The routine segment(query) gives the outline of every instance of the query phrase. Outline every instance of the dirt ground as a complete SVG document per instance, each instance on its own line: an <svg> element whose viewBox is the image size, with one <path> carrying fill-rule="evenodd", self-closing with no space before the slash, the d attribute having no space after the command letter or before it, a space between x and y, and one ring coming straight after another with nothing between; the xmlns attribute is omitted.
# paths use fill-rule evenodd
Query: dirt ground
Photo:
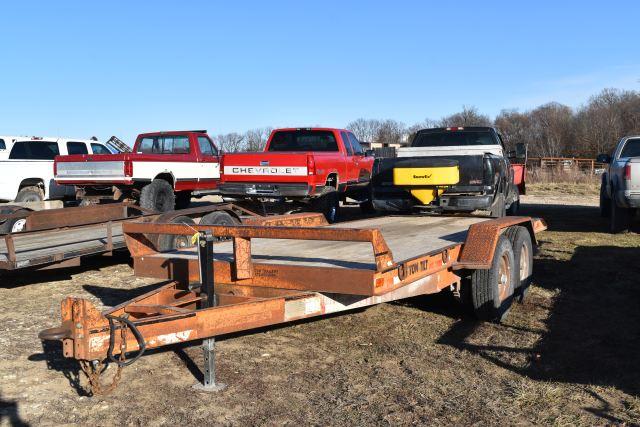
<svg viewBox="0 0 640 427"><path fill-rule="evenodd" d="M199 346L183 346L150 353L123 371L121 385L108 397L89 397L85 391L86 381L75 362L63 358L56 344L46 353L37 337L38 330L59 324L59 302L67 295L86 297L103 306L111 306L154 288L152 280L134 278L127 257L94 259L81 268L0 276L0 416L2 425L49 424L135 425L180 424L287 424L291 425L402 424L468 425L541 424L564 425L640 424L640 279L640 235L633 233L613 236L606 233L606 221L598 216L597 197L591 194L550 196L535 193L523 198L523 213L547 219L550 230L540 235L540 249L534 267L534 284L525 303L515 305L503 325L479 323L467 316L445 295L421 297L338 316L222 338L217 343L218 376L229 387L221 393L203 394L191 390L203 361Z"/></svg>

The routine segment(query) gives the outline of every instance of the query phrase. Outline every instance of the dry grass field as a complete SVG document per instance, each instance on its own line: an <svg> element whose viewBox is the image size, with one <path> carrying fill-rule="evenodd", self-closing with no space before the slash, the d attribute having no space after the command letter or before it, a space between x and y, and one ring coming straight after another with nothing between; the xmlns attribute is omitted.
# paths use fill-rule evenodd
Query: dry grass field
<svg viewBox="0 0 640 427"><path fill-rule="evenodd" d="M534 284L524 304L516 304L503 325L479 323L465 315L446 295L421 297L338 316L226 337L217 341L219 378L229 386L223 393L200 394L190 389L202 360L199 346L179 347L151 353L124 370L120 386L108 397L87 397L85 380L74 361L62 359L58 346L45 353L37 337L38 330L58 325L60 301L66 295L85 296L104 306L111 306L154 288L153 281L133 277L127 257L94 259L81 268L43 272L31 272L0 277L0 416L2 425L83 424L100 425L215 424L360 425L367 424L494 425L517 424L569 425L640 424L640 235L633 233L613 236L606 233L606 222L598 216L597 193L550 184L530 185L531 196L523 197L523 213L546 218L550 229L540 235L540 247L534 267Z"/></svg>

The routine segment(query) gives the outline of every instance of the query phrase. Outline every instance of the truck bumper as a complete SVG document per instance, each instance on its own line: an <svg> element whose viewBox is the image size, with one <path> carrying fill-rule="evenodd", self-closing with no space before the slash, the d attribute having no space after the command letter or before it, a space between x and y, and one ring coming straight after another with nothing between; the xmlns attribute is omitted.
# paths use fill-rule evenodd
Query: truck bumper
<svg viewBox="0 0 640 427"><path fill-rule="evenodd" d="M636 193L631 193L628 191L620 190L616 192L616 198L619 206L626 208L640 208L640 194Z"/></svg>
<svg viewBox="0 0 640 427"><path fill-rule="evenodd" d="M376 196L373 201L373 205L376 210L396 212L401 211L408 211L415 207L422 208L446 211L469 212L477 210L486 210L490 209L493 199L491 195L481 195L477 196L461 195L442 195L439 200L439 203L425 206L417 204L410 198L394 197L387 197L381 198Z"/></svg>
<svg viewBox="0 0 640 427"><path fill-rule="evenodd" d="M222 183L218 186L220 194L229 196L244 197L280 197L303 198L311 196L314 192L314 187L307 184L301 183L248 183Z"/></svg>

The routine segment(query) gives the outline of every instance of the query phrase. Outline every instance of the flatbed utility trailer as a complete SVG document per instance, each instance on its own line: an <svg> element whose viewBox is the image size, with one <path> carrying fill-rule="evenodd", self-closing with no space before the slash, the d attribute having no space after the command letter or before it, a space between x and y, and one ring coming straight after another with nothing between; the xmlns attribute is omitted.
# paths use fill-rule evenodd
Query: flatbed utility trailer
<svg viewBox="0 0 640 427"><path fill-rule="evenodd" d="M80 360L95 395L113 388L101 386L99 376L106 358L118 365L118 370L140 357L145 350L202 339L205 359L203 390L216 390L220 388L215 379L214 340L216 336L336 313L415 296L450 290L473 308L480 319L500 320L516 296L518 286L525 286L531 274L532 252L536 233L547 228L543 220L524 217L506 217L491 220L475 217L419 216L386 216L329 225L319 213L270 217L259 225L205 226L130 222L123 225L126 242L133 258L136 275L156 278L162 281L157 289L100 313L87 299L69 297L62 302L62 322L59 327L41 331L42 340L61 340L65 357ZM182 235L194 232L195 246L161 253L153 245L153 235ZM514 245L521 258L516 261ZM130 352L138 352L127 361Z"/></svg>
<svg viewBox="0 0 640 427"><path fill-rule="evenodd" d="M257 217L255 213L235 205L226 203L206 205L188 209L167 212L163 214L145 209L132 204L116 203L111 204L28 211L19 206L6 206L0 217L0 222L18 223L23 231L5 234L0 234L0 270L17 270L26 268L43 269L75 266L80 265L82 257L111 254L114 250L127 249L122 229L122 223L135 221L171 223L177 219L194 224L202 218L215 212L223 212L238 223L244 218ZM185 217L194 219L188 222Z"/></svg>

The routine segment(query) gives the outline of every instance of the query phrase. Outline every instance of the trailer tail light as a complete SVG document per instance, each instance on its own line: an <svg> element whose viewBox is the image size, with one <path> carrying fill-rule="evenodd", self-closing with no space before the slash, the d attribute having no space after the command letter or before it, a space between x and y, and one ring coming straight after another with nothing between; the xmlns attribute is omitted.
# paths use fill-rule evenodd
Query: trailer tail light
<svg viewBox="0 0 640 427"><path fill-rule="evenodd" d="M623 172L624 180L631 180L631 166L630 164L626 164L624 168L624 174Z"/></svg>
<svg viewBox="0 0 640 427"><path fill-rule="evenodd" d="M133 162L129 160L128 160L124 162L124 175L127 177L133 177Z"/></svg>
<svg viewBox="0 0 640 427"><path fill-rule="evenodd" d="M220 155L219 160L219 174L222 175L223 175L224 171L224 155Z"/></svg>
<svg viewBox="0 0 640 427"><path fill-rule="evenodd" d="M307 158L307 165L308 175L314 175L316 174L315 161L313 156L312 155L308 155Z"/></svg>

